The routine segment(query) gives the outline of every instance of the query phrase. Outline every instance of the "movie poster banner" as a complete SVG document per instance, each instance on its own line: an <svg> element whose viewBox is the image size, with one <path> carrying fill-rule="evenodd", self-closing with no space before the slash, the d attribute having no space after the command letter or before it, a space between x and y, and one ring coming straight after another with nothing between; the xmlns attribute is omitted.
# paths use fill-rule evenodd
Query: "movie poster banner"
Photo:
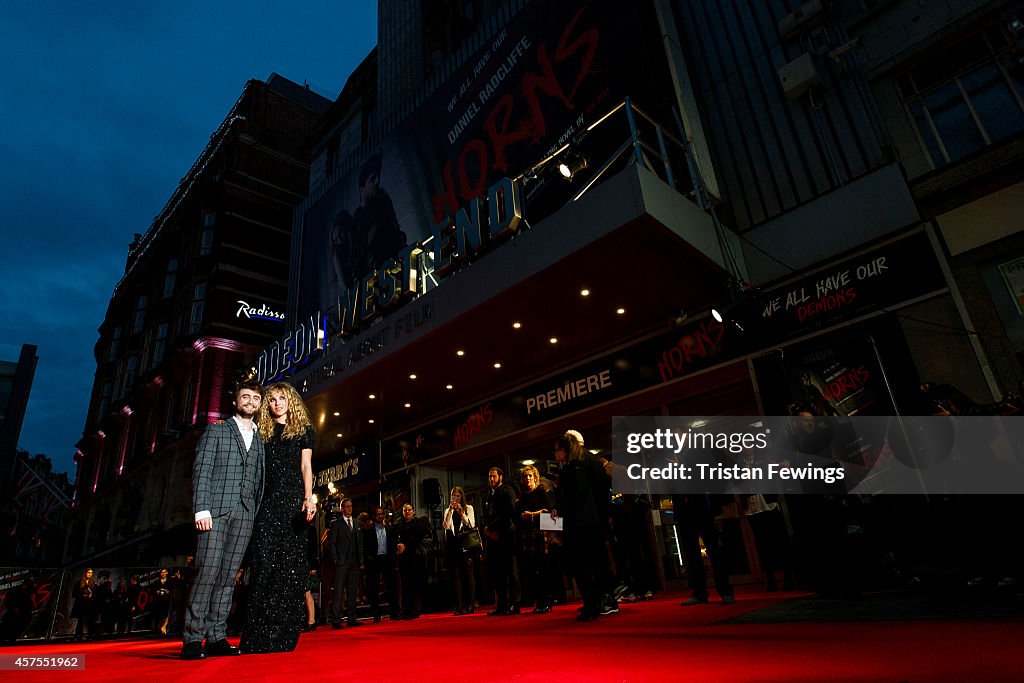
<svg viewBox="0 0 1024 683"><path fill-rule="evenodd" d="M298 313L300 319L331 309L364 278L403 250L432 236L435 229L503 178L515 178L575 137L627 96L666 125L671 123L672 92L663 47L656 41L636 41L638 35L657 35L653 6L645 2L625 8L609 0L596 0L580 3L533 3L522 9L446 81L382 143L304 212Z"/></svg>
<svg viewBox="0 0 1024 683"><path fill-rule="evenodd" d="M183 567L149 568L93 567L92 587L87 591L83 585L88 567L81 567L69 571L58 601L58 607L52 637L65 637L79 635L92 638L119 634L153 632L180 633L183 625L183 612L187 594L189 570Z"/></svg>
<svg viewBox="0 0 1024 683"><path fill-rule="evenodd" d="M62 570L54 568L0 568L0 643L13 643L19 640L38 640L46 638L57 602L57 596L60 589Z"/></svg>

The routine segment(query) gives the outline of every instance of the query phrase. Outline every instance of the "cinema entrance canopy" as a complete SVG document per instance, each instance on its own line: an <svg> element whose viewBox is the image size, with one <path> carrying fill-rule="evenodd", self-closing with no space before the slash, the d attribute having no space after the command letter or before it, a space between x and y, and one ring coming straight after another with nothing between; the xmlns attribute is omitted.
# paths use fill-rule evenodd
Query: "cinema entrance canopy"
<svg viewBox="0 0 1024 683"><path fill-rule="evenodd" d="M669 167L645 163L644 155L626 154L626 162L608 172L578 198L488 252L423 295L375 321L368 329L342 343L338 340L288 380L304 393L319 435L318 460L334 459L350 447L373 453L377 445L425 431L439 452L455 459L472 441L458 436L457 424L496 397L515 395L532 384L547 381L562 388L532 401L511 398L533 423L600 399L662 381L651 375L656 363L631 363L620 358L607 372L586 373L587 364L617 349L632 347L664 333L723 298L732 276L722 244L733 239L688 197L668 184Z"/></svg>

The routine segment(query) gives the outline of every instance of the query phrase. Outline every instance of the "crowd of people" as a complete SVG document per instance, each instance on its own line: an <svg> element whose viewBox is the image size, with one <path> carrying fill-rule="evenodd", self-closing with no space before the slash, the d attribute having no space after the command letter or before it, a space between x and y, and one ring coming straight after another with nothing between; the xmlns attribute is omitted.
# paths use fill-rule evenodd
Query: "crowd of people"
<svg viewBox="0 0 1024 683"><path fill-rule="evenodd" d="M272 384L265 392L256 384L241 384L234 395L235 415L206 429L199 442L193 473L193 498L198 545L181 653L183 659L293 650L301 631L315 629L317 621L312 593L318 580L317 543L309 528L317 507L312 494L311 460L315 437L305 406L295 389L287 383ZM452 488L441 526L441 544L450 586L454 615L474 614L477 604L477 564L481 557L495 601L489 616L510 616L531 605L533 614L545 614L565 598L564 571L575 578L584 600L578 619L586 622L617 611L616 596L631 590L650 598L655 587L649 571L634 570L628 583L623 577L631 566L628 558L615 577L611 547L611 481L609 468L585 452L581 433L571 430L556 441L553 452L561 468L556 483L548 480L532 465L521 470L522 495L504 481L504 474L497 466L488 473L489 487L478 515L461 487ZM342 499L326 539L333 591L327 616L333 628L360 626L356 611L360 596L366 597L374 622L380 622L382 592L392 619L416 619L422 611L429 556L436 540L431 524L406 502L396 523L387 525L387 511L380 507L354 518L352 500ZM244 564L249 569L240 647L227 643L227 632L233 594ZM621 554L625 558L644 545L639 542Z"/></svg>
<svg viewBox="0 0 1024 683"><path fill-rule="evenodd" d="M429 510L438 528L403 500L398 518L391 524L390 511L378 506L356 515L352 499L339 499L328 532L320 539L310 525L317 507L312 494L311 460L315 437L305 406L292 385L278 382L263 390L256 384L240 386L235 396L235 416L207 428L200 440L193 475L193 493L198 546L181 656L186 659L293 650L301 632L314 629L319 621L313 596L320 581L320 550L324 543L330 589L323 597L326 620L335 629L363 626L356 614L360 604L367 605L374 624L381 621L385 604L391 619L418 619L428 596L436 610L439 594L446 594L454 617L474 613L480 604L492 605L486 615L546 614L565 601L570 576L583 599L576 619L586 622L618 612L620 602L651 598L658 585L656 565L660 559L651 541L651 512L643 497L612 494L612 464L587 452L582 434L571 429L554 441L553 454L558 465L543 474L531 464L517 472L520 488L511 486L498 466L488 470L488 486L474 506L460 485ZM781 572L784 590L793 587L796 573L803 586L822 593L855 594L858 589L854 514L858 501L841 490L803 491L819 495L741 495L733 491L673 497L673 521L692 593L683 606L709 602L704 552L715 578L714 587L725 605L736 600L730 582L729 540L719 535L730 516L747 518L771 592ZM807 404L792 409L794 451L815 454L829 418ZM243 636L238 649L225 638L234 589L244 563L248 568L244 617L234 616ZM440 585L437 557L442 556L449 590L424 593L427 585Z"/></svg>
<svg viewBox="0 0 1024 683"><path fill-rule="evenodd" d="M355 516L351 498L332 500L329 530L321 537L311 523L318 509L312 490L312 455L316 437L303 401L290 384L277 383L264 390L256 384L242 384L234 394L234 417L210 426L200 438L193 474L193 499L199 551L183 568L112 580L109 571L86 569L71 589L75 640L138 632L183 633L183 659L294 650L301 632L313 630L323 618L335 629L362 626L356 611L364 604L374 624L381 622L385 609L392 620L415 620L423 612L426 587L444 585L436 558L442 557L447 589L430 593L433 610L445 594L454 617L475 613L480 604L492 605L486 615L546 614L565 601L571 578L583 599L576 619L588 622L617 612L619 603L652 598L659 584L655 568L660 559L652 543L650 507L643 497L612 494L612 463L585 450L583 434L571 429L554 442L555 466L542 473L532 463L518 470L518 488L509 483L500 467L491 467L475 507L460 485L430 508L436 528L407 501L394 513L378 505ZM691 592L684 606L709 602L706 563L723 604L734 602L728 541L720 532L730 518L746 518L769 591L794 588L795 583L824 595L851 596L859 593L858 560L863 501L840 489L808 491L780 491L778 496L728 494L672 495L673 524ZM831 440L832 420L810 402L789 405L794 453L819 453ZM1017 568L995 550L984 548L974 555L970 585L1014 585ZM943 386L921 385L935 415L976 414L965 397ZM976 521L966 496L932 508L936 515L950 510L963 527ZM21 590L11 596L4 632L22 630L32 609L18 609ZM887 533L895 536L892 506L912 508L902 500L884 507ZM747 450L739 458L752 467L763 455ZM896 560L897 572L910 580L909 561ZM243 634L238 649L227 642L229 623L232 634ZM315 599L325 577L322 615Z"/></svg>
<svg viewBox="0 0 1024 683"><path fill-rule="evenodd" d="M181 632L184 609L184 600L188 591L189 571L193 558L189 557L185 570L162 568L153 576L133 574L114 583L108 570L95 571L87 567L71 590L72 604L69 616L75 620L74 638L79 641L133 633L152 632L162 634Z"/></svg>

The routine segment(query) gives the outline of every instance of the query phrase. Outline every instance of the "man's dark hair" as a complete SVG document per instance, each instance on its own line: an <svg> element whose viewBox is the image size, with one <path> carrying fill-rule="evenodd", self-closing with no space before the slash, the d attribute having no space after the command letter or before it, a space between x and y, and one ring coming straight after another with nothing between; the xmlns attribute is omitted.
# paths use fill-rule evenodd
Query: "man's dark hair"
<svg viewBox="0 0 1024 683"><path fill-rule="evenodd" d="M492 467L488 470L488 474L491 472L497 472L500 478L503 478L504 474L501 468L497 467Z"/></svg>
<svg viewBox="0 0 1024 683"><path fill-rule="evenodd" d="M255 380L246 379L238 382L232 395L235 399L241 391L246 389L257 392L262 398L263 392L263 386Z"/></svg>

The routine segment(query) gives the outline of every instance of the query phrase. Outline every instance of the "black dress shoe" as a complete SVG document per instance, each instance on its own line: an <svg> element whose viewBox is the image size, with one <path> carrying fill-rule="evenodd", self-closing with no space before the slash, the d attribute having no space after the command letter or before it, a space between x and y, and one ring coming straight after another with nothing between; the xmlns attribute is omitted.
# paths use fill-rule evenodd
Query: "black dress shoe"
<svg viewBox="0 0 1024 683"><path fill-rule="evenodd" d="M551 612L551 606L538 606L532 610L532 614L545 614Z"/></svg>
<svg viewBox="0 0 1024 683"><path fill-rule="evenodd" d="M521 609L519 605L514 605L506 611L506 615L517 615L521 613Z"/></svg>
<svg viewBox="0 0 1024 683"><path fill-rule="evenodd" d="M487 612L487 616L506 616L510 613L505 609L499 609L501 608Z"/></svg>
<svg viewBox="0 0 1024 683"><path fill-rule="evenodd" d="M195 660L204 659L206 655L201 641L184 643L182 649L180 657L184 660Z"/></svg>
<svg viewBox="0 0 1024 683"><path fill-rule="evenodd" d="M232 646L226 639L223 639L207 645L206 650L206 655L211 657L216 656L236 656L240 654L240 650L236 647Z"/></svg>
<svg viewBox="0 0 1024 683"><path fill-rule="evenodd" d="M377 615L379 616L374 616L373 621L375 623L380 623L381 621L381 616Z"/></svg>

